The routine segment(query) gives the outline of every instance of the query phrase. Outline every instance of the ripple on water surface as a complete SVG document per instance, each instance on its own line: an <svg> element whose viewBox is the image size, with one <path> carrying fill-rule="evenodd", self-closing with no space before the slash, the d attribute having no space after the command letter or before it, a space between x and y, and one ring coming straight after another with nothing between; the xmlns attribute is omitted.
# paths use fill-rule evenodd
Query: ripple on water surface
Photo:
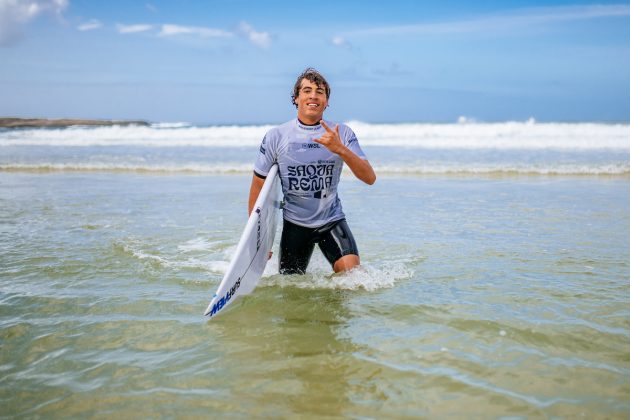
<svg viewBox="0 0 630 420"><path fill-rule="evenodd" d="M362 252L363 269L339 276L330 274L330 266L317 250L306 276L279 276L274 257L258 289L209 322L201 315L226 269L244 223L242 194L252 177L115 174L2 174L0 223L9 240L0 242L0 415L14 417L206 417L211 413L241 418L306 416L336 418L359 417L557 417L624 418L629 412L628 314L628 184L623 180L538 178L383 178L369 191L349 180L343 192L344 204Z"/></svg>

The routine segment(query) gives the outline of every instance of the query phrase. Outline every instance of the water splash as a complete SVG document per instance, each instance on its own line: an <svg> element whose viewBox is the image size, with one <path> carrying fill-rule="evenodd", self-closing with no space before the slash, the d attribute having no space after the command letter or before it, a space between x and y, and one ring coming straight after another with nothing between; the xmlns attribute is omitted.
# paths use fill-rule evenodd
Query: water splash
<svg viewBox="0 0 630 420"><path fill-rule="evenodd" d="M335 274L319 271L307 273L303 275L281 275L279 274L264 278L261 282L261 286L296 287L306 289L323 289L356 290L374 291L380 289L393 287L397 281L408 279L413 276L413 270L409 268L406 264L401 262L395 263L390 262L379 265L366 264L344 273Z"/></svg>

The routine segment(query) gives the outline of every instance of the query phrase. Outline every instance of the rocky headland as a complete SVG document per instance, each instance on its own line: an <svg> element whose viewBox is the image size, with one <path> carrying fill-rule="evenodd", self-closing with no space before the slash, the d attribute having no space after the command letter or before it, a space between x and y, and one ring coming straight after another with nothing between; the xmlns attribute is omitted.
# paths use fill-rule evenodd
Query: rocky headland
<svg viewBox="0 0 630 420"><path fill-rule="evenodd" d="M27 128L50 127L90 126L108 126L119 125L123 126L134 125L149 126L148 122L140 120L104 120L82 119L52 119L0 117L0 128Z"/></svg>

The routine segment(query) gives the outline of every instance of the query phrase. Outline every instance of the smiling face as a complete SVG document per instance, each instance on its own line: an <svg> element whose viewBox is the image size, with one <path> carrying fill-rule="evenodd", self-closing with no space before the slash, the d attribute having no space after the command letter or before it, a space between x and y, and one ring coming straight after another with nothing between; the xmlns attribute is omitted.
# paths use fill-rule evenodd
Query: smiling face
<svg viewBox="0 0 630 420"><path fill-rule="evenodd" d="M324 111L328 104L328 102L325 88L317 85L317 84L306 79L302 79L299 87L298 95L295 99L298 111L298 117L301 122L308 124L317 124L322 118Z"/></svg>

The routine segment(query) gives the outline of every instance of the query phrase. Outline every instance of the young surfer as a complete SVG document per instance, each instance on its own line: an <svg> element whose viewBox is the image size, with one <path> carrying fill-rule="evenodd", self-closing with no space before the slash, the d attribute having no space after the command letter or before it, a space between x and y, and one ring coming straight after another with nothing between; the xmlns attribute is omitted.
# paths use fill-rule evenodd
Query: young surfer
<svg viewBox="0 0 630 420"><path fill-rule="evenodd" d="M358 248L346 221L337 192L337 188L343 165L347 164L357 178L370 185L375 182L376 176L351 129L343 124L333 124L322 119L330 96L330 87L324 77L314 69L308 68L298 78L293 89L292 100L297 109L297 118L268 131L262 141L259 154L255 163L249 198L249 214L252 209L264 183L265 178L273 164L277 163L284 196L283 229L280 244L279 269L282 274L305 273L316 242L336 273L348 270L360 264Z"/></svg>

